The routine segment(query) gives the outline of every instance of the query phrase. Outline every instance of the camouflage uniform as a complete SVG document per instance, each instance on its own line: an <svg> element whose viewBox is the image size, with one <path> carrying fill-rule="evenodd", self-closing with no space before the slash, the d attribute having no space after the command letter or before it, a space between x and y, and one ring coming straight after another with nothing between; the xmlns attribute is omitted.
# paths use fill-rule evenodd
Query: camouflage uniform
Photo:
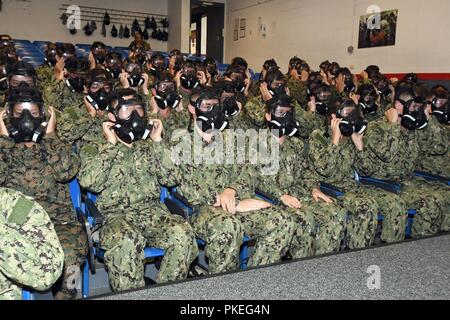
<svg viewBox="0 0 450 320"><path fill-rule="evenodd" d="M280 260L287 251L292 237L293 224L287 214L277 209L270 208L248 213L229 214L222 209L213 207L216 200L216 194L227 188L235 189L238 199L246 199L255 197L248 170L245 165L238 163L236 157L243 154L238 150L225 158L225 151L235 150L233 142L235 138L235 131L228 130L216 135L213 142L206 144L199 136L196 131L190 134L186 129L183 134L180 133L176 136L183 137L182 141L172 141L172 159L179 169L178 184L178 191L189 200L191 204L198 208L198 213L193 215L191 222L197 236L207 243L205 250L209 261L209 272L213 274L237 270L239 260L239 250L243 240L244 233L256 240L255 251L249 262L249 266L255 266L274 263ZM202 158L202 151L204 155L212 156L212 158Z"/></svg>
<svg viewBox="0 0 450 320"><path fill-rule="evenodd" d="M157 247L166 250L156 281L160 283L178 280L186 278L191 263L197 256L198 250L194 234L189 225L179 216L171 215L160 201L160 183L171 183L167 179L171 177L170 168L165 166L162 144L157 144L146 141L135 142L131 149L122 144L113 145L104 141L100 144L94 143L84 146L81 152L82 165L79 176L80 185L93 192L100 194L97 201L98 208L106 220L100 231L100 246L106 250L105 263L107 267L111 286L114 291L133 289L144 287L144 247Z"/></svg>
<svg viewBox="0 0 450 320"><path fill-rule="evenodd" d="M51 84L52 80L54 77L54 68L49 66L48 64L43 64L43 65L37 68L36 71L37 76L39 85L41 90L43 90L47 85Z"/></svg>
<svg viewBox="0 0 450 320"><path fill-rule="evenodd" d="M246 123L250 124L256 129L266 128L266 117L265 119L266 108L265 103L260 94L258 97L254 97L249 99L243 110L242 114L245 118ZM299 134L302 139L308 139L313 130L317 128L318 124L317 118L314 113L305 110L296 102L294 102L296 120L299 122Z"/></svg>
<svg viewBox="0 0 450 320"><path fill-rule="evenodd" d="M347 229L348 245L351 249L366 247L372 245L375 238L378 221L378 213L384 210L389 212L388 216L401 217L402 224L400 238L404 240L404 234L406 218L406 210L400 209L393 205L378 200L379 198L373 193L358 187L354 178L354 166L356 158L358 152L350 138L345 138L336 146L331 141L331 137L322 130L315 130L310 138L310 148L308 154L309 159L313 173L317 181L330 184L345 192L345 195L337 200L337 205L345 209L349 215L347 223ZM389 201L395 201L395 198L390 198ZM392 242L393 239L386 239Z"/></svg>
<svg viewBox="0 0 450 320"><path fill-rule="evenodd" d="M307 83L306 83L300 80L298 80L290 76L289 75L287 85L289 89L290 94L298 103L302 109L307 110L308 99L307 88L308 90Z"/></svg>
<svg viewBox="0 0 450 320"><path fill-rule="evenodd" d="M164 142L169 142L175 130L188 127L190 122L190 114L186 107L182 111L178 112L175 110L171 110L168 118L162 117L160 114L156 115L156 118L162 121L164 130L163 139Z"/></svg>
<svg viewBox="0 0 450 320"><path fill-rule="evenodd" d="M21 300L21 285L41 291L47 290L60 277L63 268L64 254L59 241L49 217L43 208L31 198L25 196L19 192L10 189L0 188L0 300Z"/></svg>
<svg viewBox="0 0 450 320"><path fill-rule="evenodd" d="M450 178L450 151L449 132L445 130L447 126L438 122L435 117L431 117L429 121L431 125L424 130L418 131L418 140L421 151L421 155L418 160L418 169L421 171Z"/></svg>
<svg viewBox="0 0 450 320"><path fill-rule="evenodd" d="M60 138L70 144L72 144L80 139L89 131L95 120L88 112L84 103L84 95L81 93L72 93L64 81L54 79L43 89L43 95L45 106L54 106L57 116L57 131Z"/></svg>
<svg viewBox="0 0 450 320"><path fill-rule="evenodd" d="M310 194L312 189L317 183L312 177L305 174L309 166L306 156L307 151L302 140L298 138L290 138L286 137L284 143L280 144L277 150L272 148L273 152L279 151L279 168L269 174L265 173L266 165L254 168L259 171L253 174L255 176L259 175L256 182L258 189L271 195L278 200L284 195L294 196L302 202L302 209L293 209L282 206L282 210L296 222L291 245L289 250L293 258L301 258L318 254L323 254L338 251L344 234L346 213L342 208L312 201ZM270 140L279 145L276 139L270 138L267 145L269 147ZM272 137L271 133L267 130L268 134ZM269 165L275 165L272 161Z"/></svg>
<svg viewBox="0 0 450 320"><path fill-rule="evenodd" d="M11 138L0 137L0 153L2 168L0 182L1 186L17 190L36 199L49 214L64 251L65 257L63 276L54 287L58 299L62 298L66 299L75 298L76 292L69 281L76 280L79 275L79 269L85 260L87 251L86 236L83 228L76 218L69 194L68 186L63 184L76 176L79 166L79 158L72 152L71 147L65 144L54 134L47 134L43 139L41 143L28 147L23 144L15 144Z"/></svg>
<svg viewBox="0 0 450 320"><path fill-rule="evenodd" d="M403 184L404 188L398 196L403 200L395 203L402 206L404 210L415 209L417 213L414 219L412 236L417 237L436 234L440 229L445 230L450 229L450 225L444 225L445 221L449 222L448 215L450 214L448 205L449 193L449 187L435 183L430 183L414 177L414 170L416 170L421 153L418 137L419 133L415 131L409 131L396 124L389 123L384 119L369 124L367 135L364 139L365 150L359 153L357 164L358 171L364 176L369 176L380 179L395 181ZM388 224L391 222L385 220L382 228L394 229ZM435 131L434 125L432 121L425 130ZM386 214L387 210L382 212Z"/></svg>

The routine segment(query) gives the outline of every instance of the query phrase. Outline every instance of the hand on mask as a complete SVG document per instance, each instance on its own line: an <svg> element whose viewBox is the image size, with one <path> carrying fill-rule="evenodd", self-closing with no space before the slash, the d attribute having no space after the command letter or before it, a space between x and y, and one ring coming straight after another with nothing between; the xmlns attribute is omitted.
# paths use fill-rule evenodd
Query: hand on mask
<svg viewBox="0 0 450 320"><path fill-rule="evenodd" d="M64 80L65 78L64 73L65 67L65 63L64 58L62 58L56 63L54 71L55 73L55 78L59 80Z"/></svg>
<svg viewBox="0 0 450 320"><path fill-rule="evenodd" d="M91 117L95 118L96 117L97 113L96 109L91 105L87 99L86 95L84 98L84 101L87 111Z"/></svg>
<svg viewBox="0 0 450 320"><path fill-rule="evenodd" d="M208 81L206 76L204 72L203 71L199 71L198 73L197 71L197 76L199 80L201 85L204 86L206 86Z"/></svg>
<svg viewBox="0 0 450 320"><path fill-rule="evenodd" d="M181 77L183 73L181 72L183 71L178 71L175 76L174 79L176 83L177 88L178 90L181 86Z"/></svg>
<svg viewBox="0 0 450 320"><path fill-rule="evenodd" d="M386 111L385 115L388 121L388 122L392 123L397 124L398 122L399 117L398 112L395 108L392 108L387 111Z"/></svg>
<svg viewBox="0 0 450 320"><path fill-rule="evenodd" d="M429 121L432 116L432 111L433 113L431 105L427 105L428 106L424 109L424 113Z"/></svg>
<svg viewBox="0 0 450 320"><path fill-rule="evenodd" d="M351 137L353 142L355 146L358 151L363 151L364 146L363 139L364 136L361 134L354 133Z"/></svg>
<svg viewBox="0 0 450 320"><path fill-rule="evenodd" d="M153 126L153 129L150 135L150 138L155 142L160 142L162 141L163 125L161 121L157 119L151 119L150 122Z"/></svg>
<svg viewBox="0 0 450 320"><path fill-rule="evenodd" d="M267 202L261 200L253 199L246 199L241 201L240 201L236 208L236 212L241 213L245 213L252 212L264 209L271 207L271 204Z"/></svg>
<svg viewBox="0 0 450 320"><path fill-rule="evenodd" d="M55 132L56 128L56 114L55 109L51 106L49 107L50 119L47 126L46 133L46 134L50 134Z"/></svg>
<svg viewBox="0 0 450 320"><path fill-rule="evenodd" d="M122 72L119 76L120 82L123 88L126 89L130 87L129 81L128 80L129 74L126 72Z"/></svg>
<svg viewBox="0 0 450 320"><path fill-rule="evenodd" d="M9 137L9 135L8 131L4 122L4 120L6 117L6 110L4 110L0 112L0 135L2 136Z"/></svg>
<svg viewBox="0 0 450 320"><path fill-rule="evenodd" d="M143 83L142 88L143 94L148 95L150 94L149 89L148 91L149 76L147 73L143 73L142 76L142 77L144 80L144 85Z"/></svg>
<svg viewBox="0 0 450 320"><path fill-rule="evenodd" d="M268 89L268 87L267 83L263 82L260 86L260 90L262 95L263 100L266 102L272 99L273 97L270 93Z"/></svg>
<svg viewBox="0 0 450 320"><path fill-rule="evenodd" d="M332 143L337 146L339 143L342 136L342 134L340 128L340 124L342 120L343 119L338 119L333 113L330 126L332 133Z"/></svg>
<svg viewBox="0 0 450 320"><path fill-rule="evenodd" d="M102 126L103 126L103 133L105 137L108 142L114 145L116 145L118 141L118 139L117 135L114 130L115 123L111 122L104 122Z"/></svg>
<svg viewBox="0 0 450 320"><path fill-rule="evenodd" d="M317 188L314 188L312 191L312 196L315 202L319 202L319 200L323 200L326 204L332 204L333 202L333 200L331 198L327 196Z"/></svg>
<svg viewBox="0 0 450 320"><path fill-rule="evenodd" d="M315 113L317 109L316 106L315 97L311 97L311 98L307 105L308 105L308 107L309 111Z"/></svg>
<svg viewBox="0 0 450 320"><path fill-rule="evenodd" d="M300 77L300 81L305 82L307 82L309 78L309 74L306 70L302 70Z"/></svg>
<svg viewBox="0 0 450 320"><path fill-rule="evenodd" d="M213 207L222 207L223 210L231 214L235 214L236 212L236 202L235 195L236 197L236 192L234 189L226 188L222 193L218 194L216 198L216 202Z"/></svg>
<svg viewBox="0 0 450 320"><path fill-rule="evenodd" d="M283 195L280 199L284 205L285 205L290 208L297 209L303 208L302 207L302 205L300 201L295 197L288 195Z"/></svg>
<svg viewBox="0 0 450 320"><path fill-rule="evenodd" d="M353 92L352 91L349 95L349 98L352 99L355 104L358 105L360 97L360 96L356 94Z"/></svg>
<svg viewBox="0 0 450 320"><path fill-rule="evenodd" d="M90 51L88 59L89 59L90 64L90 68L91 70L96 68L96 61L94 56L92 52L93 51Z"/></svg>

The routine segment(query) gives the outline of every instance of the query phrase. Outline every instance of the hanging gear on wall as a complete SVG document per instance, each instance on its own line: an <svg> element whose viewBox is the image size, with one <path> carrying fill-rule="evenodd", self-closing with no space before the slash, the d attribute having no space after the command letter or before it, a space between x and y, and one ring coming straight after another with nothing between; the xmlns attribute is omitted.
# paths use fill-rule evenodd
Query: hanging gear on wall
<svg viewBox="0 0 450 320"><path fill-rule="evenodd" d="M144 40L149 40L150 37L148 32L147 29L148 28L146 28L143 33L142 36Z"/></svg>
<svg viewBox="0 0 450 320"><path fill-rule="evenodd" d="M64 13L60 16L60 20L61 20L63 25L67 25L67 23L68 17L66 13Z"/></svg>
<svg viewBox="0 0 450 320"><path fill-rule="evenodd" d="M120 25L119 34L119 38L122 39L123 39L124 31L123 25Z"/></svg>
<svg viewBox="0 0 450 320"><path fill-rule="evenodd" d="M103 20L104 25L110 25L110 17L107 11L106 12L104 18L104 22Z"/></svg>
<svg viewBox="0 0 450 320"><path fill-rule="evenodd" d="M144 25L145 23L145 28L148 29L152 28L151 27L151 21L149 17L147 15L147 18L145 20Z"/></svg>
<svg viewBox="0 0 450 320"><path fill-rule="evenodd" d="M102 30L101 35L102 33L103 37L106 37L106 26L104 22L102 25Z"/></svg>
<svg viewBox="0 0 450 320"><path fill-rule="evenodd" d="M113 38L117 38L118 36L118 31L115 25L114 24L111 30L111 35Z"/></svg>
<svg viewBox="0 0 450 320"><path fill-rule="evenodd" d="M149 29L157 29L157 23L154 17L152 17L150 24Z"/></svg>
<svg viewBox="0 0 450 320"><path fill-rule="evenodd" d="M129 26L125 26L124 30L123 37L126 39L130 38L130 31L128 27Z"/></svg>
<svg viewBox="0 0 450 320"><path fill-rule="evenodd" d="M169 27L169 23L168 18L165 18L160 21L162 25L164 28L168 28Z"/></svg>
<svg viewBox="0 0 450 320"><path fill-rule="evenodd" d="M84 26L83 30L85 31L85 35L87 36L91 36L93 33L92 28L91 30L91 25L88 21L87 24Z"/></svg>

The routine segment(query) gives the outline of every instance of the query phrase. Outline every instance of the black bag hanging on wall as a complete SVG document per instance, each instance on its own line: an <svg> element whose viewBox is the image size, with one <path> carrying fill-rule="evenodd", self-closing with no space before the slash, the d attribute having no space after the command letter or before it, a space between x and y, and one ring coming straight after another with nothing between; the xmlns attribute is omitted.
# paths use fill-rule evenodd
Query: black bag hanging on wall
<svg viewBox="0 0 450 320"><path fill-rule="evenodd" d="M111 31L111 35L113 38L117 38L118 36L118 31L115 25L114 24Z"/></svg>
<svg viewBox="0 0 450 320"><path fill-rule="evenodd" d="M149 28L150 29L157 29L157 23L154 17L152 17L151 22Z"/></svg>
<svg viewBox="0 0 450 320"><path fill-rule="evenodd" d="M149 34L147 30L148 29L145 29L142 35L143 39L145 40L149 40L150 36L149 38Z"/></svg>
<svg viewBox="0 0 450 320"><path fill-rule="evenodd" d="M104 25L110 25L110 17L107 11L106 12L104 18Z"/></svg>
<svg viewBox="0 0 450 320"><path fill-rule="evenodd" d="M87 23L84 27L83 30L85 31L85 35L87 36L91 36L93 34L93 30L91 29L91 25L88 21Z"/></svg>
<svg viewBox="0 0 450 320"><path fill-rule="evenodd" d="M60 18L60 21L61 19L63 25L67 25L67 23L68 17L66 13L63 13Z"/></svg>
<svg viewBox="0 0 450 320"><path fill-rule="evenodd" d="M163 27L164 28L168 28L169 26L169 22L167 18L166 18L164 19L163 19L160 21Z"/></svg>
<svg viewBox="0 0 450 320"><path fill-rule="evenodd" d="M146 29L150 29L151 27L151 21L149 17L147 15L147 18L145 20L145 27Z"/></svg>
<svg viewBox="0 0 450 320"><path fill-rule="evenodd" d="M152 33L151 34L151 38L153 39L157 39L158 33L157 34L157 29L153 29Z"/></svg>
<svg viewBox="0 0 450 320"><path fill-rule="evenodd" d="M130 37L130 31L128 27L129 26L125 26L123 36L126 40L127 39Z"/></svg>

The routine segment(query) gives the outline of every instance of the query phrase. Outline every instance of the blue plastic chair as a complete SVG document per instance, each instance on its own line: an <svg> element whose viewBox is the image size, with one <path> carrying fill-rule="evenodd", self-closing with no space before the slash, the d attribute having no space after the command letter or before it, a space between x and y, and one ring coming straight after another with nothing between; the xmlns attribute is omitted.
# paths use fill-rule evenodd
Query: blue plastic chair
<svg viewBox="0 0 450 320"><path fill-rule="evenodd" d="M163 204L165 199L170 199L176 203L182 208L186 209L190 217L193 213L192 208L188 206L183 202L172 195L177 192L175 187L170 190L166 187L161 187L161 193L160 200ZM240 263L240 268L246 271L249 258L248 247L249 242L253 239L244 234L243 243L241 246L239 259ZM201 239L197 239L197 244L201 247L208 245L205 241Z"/></svg>
<svg viewBox="0 0 450 320"><path fill-rule="evenodd" d="M91 213L87 204L88 200L94 206L98 196L92 193L88 192L84 201L81 196L81 189L79 183L76 178L71 184L75 195L77 195L74 200L80 204L81 211L88 222L91 229L96 225L96 220L92 212ZM164 249L151 247L146 247L144 250L144 259L151 259L163 257L165 253ZM88 260L84 266L83 273L83 298L89 297L89 280L90 270ZM106 251L98 246L97 243L95 247L94 245L92 255L96 257L98 261L104 261L104 255ZM78 194L80 195L78 198Z"/></svg>

